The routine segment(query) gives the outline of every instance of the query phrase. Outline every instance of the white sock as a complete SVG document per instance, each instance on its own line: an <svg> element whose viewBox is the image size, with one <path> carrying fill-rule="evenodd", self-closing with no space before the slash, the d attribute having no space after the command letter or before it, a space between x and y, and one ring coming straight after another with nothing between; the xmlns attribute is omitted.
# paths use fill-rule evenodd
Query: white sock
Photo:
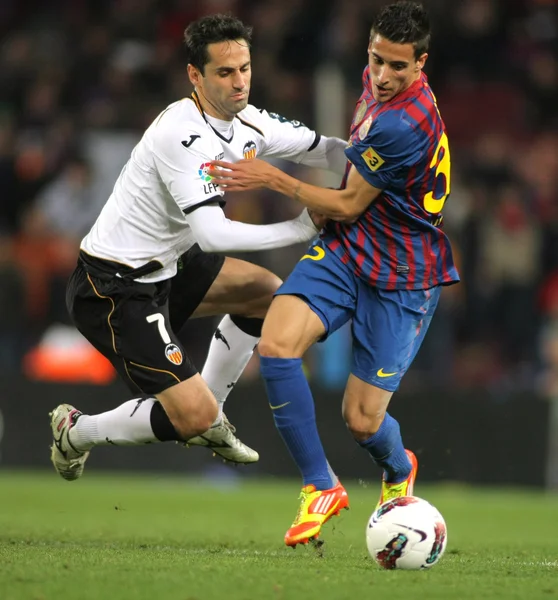
<svg viewBox="0 0 558 600"><path fill-rule="evenodd" d="M115 409L96 415L82 415L71 429L69 435L71 444L79 451L88 450L95 446L105 445L130 446L159 442L152 430L150 417L152 407L157 400L153 398L129 400Z"/></svg>
<svg viewBox="0 0 558 600"><path fill-rule="evenodd" d="M236 326L228 314L221 321L212 339L207 357L201 375L213 393L219 405L219 412L214 424L218 423L222 420L223 406L224 402L247 365L260 338L249 335Z"/></svg>

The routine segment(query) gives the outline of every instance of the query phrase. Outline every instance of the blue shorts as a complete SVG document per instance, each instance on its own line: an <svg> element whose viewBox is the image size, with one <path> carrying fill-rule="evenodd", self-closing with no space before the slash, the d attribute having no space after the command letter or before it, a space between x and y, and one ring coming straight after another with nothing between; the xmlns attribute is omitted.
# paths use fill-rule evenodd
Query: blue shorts
<svg viewBox="0 0 558 600"><path fill-rule="evenodd" d="M361 380L388 391L396 390L419 349L437 306L441 290L440 286L424 290L397 290L389 291L370 286L355 274L352 267L345 264L319 241L298 263L276 295L292 295L301 297L320 318L326 328L326 338L352 318L353 355L351 372Z"/></svg>

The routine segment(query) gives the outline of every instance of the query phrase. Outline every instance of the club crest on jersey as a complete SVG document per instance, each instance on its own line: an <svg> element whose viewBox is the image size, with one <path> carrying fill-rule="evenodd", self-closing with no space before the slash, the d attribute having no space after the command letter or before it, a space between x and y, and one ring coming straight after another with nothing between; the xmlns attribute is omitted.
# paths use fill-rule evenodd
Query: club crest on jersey
<svg viewBox="0 0 558 600"><path fill-rule="evenodd" d="M373 148L369 147L361 154L361 156L371 171L377 171L385 162Z"/></svg>
<svg viewBox="0 0 558 600"><path fill-rule="evenodd" d="M369 130L372 123L373 117L370 115L362 124L359 128L358 132L358 136L360 140L363 140L366 136L367 135Z"/></svg>
<svg viewBox="0 0 558 600"><path fill-rule="evenodd" d="M183 360L183 355L181 350L176 345L171 343L166 346L165 351L166 358L173 364L178 365L182 364Z"/></svg>
<svg viewBox="0 0 558 600"><path fill-rule="evenodd" d="M243 151L243 155L244 159L253 159L256 157L257 151L256 145L254 141L250 140L244 146Z"/></svg>
<svg viewBox="0 0 558 600"><path fill-rule="evenodd" d="M366 101L362 100L358 106L355 113L354 121L355 125L361 121L361 120L364 116L368 107Z"/></svg>

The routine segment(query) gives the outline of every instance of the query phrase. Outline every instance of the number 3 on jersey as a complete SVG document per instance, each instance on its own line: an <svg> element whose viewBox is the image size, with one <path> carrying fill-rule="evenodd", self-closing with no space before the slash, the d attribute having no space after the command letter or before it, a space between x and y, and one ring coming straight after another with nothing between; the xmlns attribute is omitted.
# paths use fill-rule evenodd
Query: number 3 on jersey
<svg viewBox="0 0 558 600"><path fill-rule="evenodd" d="M436 214L441 212L446 199L450 192L450 174L451 164L449 147L447 135L443 132L430 165L430 170L435 169L433 181L432 191L424 195L424 208L429 213Z"/></svg>

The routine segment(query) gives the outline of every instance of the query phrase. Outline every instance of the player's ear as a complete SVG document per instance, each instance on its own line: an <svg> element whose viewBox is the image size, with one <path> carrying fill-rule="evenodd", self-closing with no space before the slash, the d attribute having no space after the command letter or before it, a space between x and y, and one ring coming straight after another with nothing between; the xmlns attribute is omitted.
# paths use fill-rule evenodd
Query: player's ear
<svg viewBox="0 0 558 600"><path fill-rule="evenodd" d="M419 71L423 69L425 64L428 57L428 53L424 53L417 59L416 64L416 70Z"/></svg>
<svg viewBox="0 0 558 600"><path fill-rule="evenodd" d="M189 79L193 86L197 86L200 83L201 79L201 74L199 70L191 64L187 64L187 71Z"/></svg>

